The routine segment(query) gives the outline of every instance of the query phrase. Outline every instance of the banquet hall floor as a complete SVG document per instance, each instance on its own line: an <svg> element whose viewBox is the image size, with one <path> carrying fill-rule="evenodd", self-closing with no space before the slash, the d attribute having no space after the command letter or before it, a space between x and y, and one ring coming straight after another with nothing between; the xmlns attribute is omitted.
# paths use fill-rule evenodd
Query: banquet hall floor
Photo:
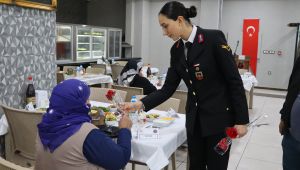
<svg viewBox="0 0 300 170"><path fill-rule="evenodd" d="M279 112L281 108L284 101L284 96L286 95L286 91L273 91L261 89L254 90L253 108L249 110L250 122L254 121L249 128L247 135L240 139L235 139L232 146L231 150L231 154L228 167L228 170L282 170L282 154L281 143L282 137L278 131L278 125L280 120L280 116ZM176 152L176 170L186 170L187 150L185 147L180 147ZM146 166L136 165L136 170L144 170L148 169ZM131 170L131 163L127 163L126 170ZM168 169L172 169L170 164ZM276 95L268 95L273 93ZM265 93L266 95L262 95Z"/></svg>

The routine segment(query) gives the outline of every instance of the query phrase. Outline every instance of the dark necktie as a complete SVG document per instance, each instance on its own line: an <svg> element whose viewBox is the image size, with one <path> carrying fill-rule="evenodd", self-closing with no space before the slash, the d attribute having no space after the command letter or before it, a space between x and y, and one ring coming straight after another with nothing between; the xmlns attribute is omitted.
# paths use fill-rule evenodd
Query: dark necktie
<svg viewBox="0 0 300 170"><path fill-rule="evenodd" d="M185 43L185 47L189 50L192 46L192 43L188 41Z"/></svg>
<svg viewBox="0 0 300 170"><path fill-rule="evenodd" d="M188 41L185 43L186 50L185 48L185 53L186 59L186 61L188 57L186 56L188 56L188 52L191 47L192 47L192 43Z"/></svg>

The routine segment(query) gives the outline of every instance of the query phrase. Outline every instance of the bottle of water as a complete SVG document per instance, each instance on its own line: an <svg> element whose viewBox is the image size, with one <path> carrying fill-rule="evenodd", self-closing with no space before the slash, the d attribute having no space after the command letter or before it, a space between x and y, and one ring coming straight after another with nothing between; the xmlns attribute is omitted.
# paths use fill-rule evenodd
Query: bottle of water
<svg viewBox="0 0 300 170"><path fill-rule="evenodd" d="M138 114L136 110L137 109L131 109L130 114L129 112L129 116L133 123L137 123L138 119ZM131 101L131 103L133 103L137 102L136 96L132 96Z"/></svg>
<svg viewBox="0 0 300 170"><path fill-rule="evenodd" d="M134 107L129 113L129 117L131 120L133 124L132 126L132 130L133 134L132 135L136 138L138 138L139 129L140 129L138 121L139 121L138 118L138 112ZM137 102L137 100L136 96L132 96L131 101L133 103Z"/></svg>
<svg viewBox="0 0 300 170"><path fill-rule="evenodd" d="M84 69L82 65L80 65L79 69L80 67L80 75L83 75L84 73Z"/></svg>
<svg viewBox="0 0 300 170"><path fill-rule="evenodd" d="M135 108L131 109L130 113L131 113L134 118L137 116L137 112ZM133 103L137 102L136 96L132 96L131 101L131 103Z"/></svg>
<svg viewBox="0 0 300 170"><path fill-rule="evenodd" d="M132 96L131 101L132 103L137 102L136 96Z"/></svg>
<svg viewBox="0 0 300 170"><path fill-rule="evenodd" d="M80 76L80 67L76 67L76 76Z"/></svg>

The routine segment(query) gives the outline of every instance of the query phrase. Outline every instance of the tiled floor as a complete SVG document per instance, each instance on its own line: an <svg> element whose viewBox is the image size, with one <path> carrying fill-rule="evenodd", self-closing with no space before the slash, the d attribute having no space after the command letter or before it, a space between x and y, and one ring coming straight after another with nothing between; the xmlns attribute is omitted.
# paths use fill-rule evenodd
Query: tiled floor
<svg viewBox="0 0 300 170"><path fill-rule="evenodd" d="M253 109L250 110L250 121L254 121L249 128L248 134L244 137L240 139L235 139L232 146L230 159L228 167L228 170L282 170L281 161L282 154L281 143L281 137L278 131L278 126L280 118L279 110L280 110L284 101L284 98L276 98L260 96L255 95L253 102ZM186 148L181 148L176 151L177 170L186 170L186 163L187 155ZM148 168L145 166L141 166L137 165L135 170L145 170ZM126 170L131 170L131 165L130 163L126 166ZM278 92L284 94L287 92ZM169 170L171 167L169 164Z"/></svg>

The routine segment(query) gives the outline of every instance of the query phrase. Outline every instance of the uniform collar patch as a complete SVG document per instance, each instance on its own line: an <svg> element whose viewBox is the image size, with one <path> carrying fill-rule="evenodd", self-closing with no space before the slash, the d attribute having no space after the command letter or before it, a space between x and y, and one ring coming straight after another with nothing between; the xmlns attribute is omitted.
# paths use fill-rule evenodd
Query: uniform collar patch
<svg viewBox="0 0 300 170"><path fill-rule="evenodd" d="M198 37L198 43L200 44L204 42L204 38L203 34L199 34Z"/></svg>

